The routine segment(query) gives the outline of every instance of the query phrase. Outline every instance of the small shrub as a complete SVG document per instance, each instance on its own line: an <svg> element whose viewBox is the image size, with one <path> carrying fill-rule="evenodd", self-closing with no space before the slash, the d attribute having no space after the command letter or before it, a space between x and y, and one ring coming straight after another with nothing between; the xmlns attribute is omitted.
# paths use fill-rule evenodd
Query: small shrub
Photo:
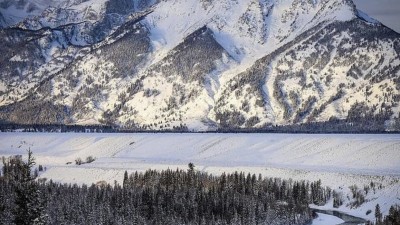
<svg viewBox="0 0 400 225"><path fill-rule="evenodd" d="M78 157L79 158L75 159L76 166L77 165L81 165L83 163L82 159Z"/></svg>
<svg viewBox="0 0 400 225"><path fill-rule="evenodd" d="M94 161L96 160L94 159L97 159L92 156L88 156L86 159L86 163L90 163Z"/></svg>

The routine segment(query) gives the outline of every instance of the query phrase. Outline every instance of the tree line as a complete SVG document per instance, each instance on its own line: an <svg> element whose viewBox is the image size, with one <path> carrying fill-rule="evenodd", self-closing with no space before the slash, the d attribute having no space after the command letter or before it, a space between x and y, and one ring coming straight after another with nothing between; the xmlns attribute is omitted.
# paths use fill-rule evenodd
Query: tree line
<svg viewBox="0 0 400 225"><path fill-rule="evenodd" d="M31 151L28 151L28 162L23 161L21 156L3 157L3 166L0 178L0 224L140 224L280 224L297 225L310 223L313 214L308 206L309 203L324 204L330 197L330 190L322 187L320 181L313 182L285 180L277 178L264 178L260 175L237 172L230 174L223 174L218 176L196 171L193 164L189 164L188 170L166 170L162 171L150 170L143 173L136 172L132 174L125 173L122 186L116 182L112 185L102 182L90 185L64 184L38 179L33 171L35 163Z"/></svg>
<svg viewBox="0 0 400 225"><path fill-rule="evenodd" d="M383 216L383 215L381 211L380 206L378 203L375 208L375 221L368 221L366 225L396 225L400 224L400 206L397 205L393 206L390 207L389 212L387 216Z"/></svg>
<svg viewBox="0 0 400 225"><path fill-rule="evenodd" d="M115 125L76 125L54 124L29 124L3 123L0 119L0 132L13 132L17 131L28 132L69 132L104 133L189 133L400 133L400 114L395 120L392 129L389 130L385 128L384 122L371 119L367 122L367 118L365 118L364 122L345 119L330 118L330 120L322 122L310 122L298 124L284 125L277 125L267 124L263 127L257 128L242 128L226 126L222 125L215 130L205 131L200 131L190 130L185 123L171 128L166 127L159 130L153 129L147 125L142 126L144 127L134 126L127 127ZM249 120L255 120L251 123L258 121L259 119L255 117ZM159 124L154 124L154 126L161 125ZM240 114L238 117L233 116L240 119Z"/></svg>
<svg viewBox="0 0 400 225"><path fill-rule="evenodd" d="M117 183L111 184L100 182L91 185L63 184L36 178L38 174L33 171L35 164L32 152L28 150L28 158L26 162L22 160L22 156L2 157L3 165L0 177L0 224L34 225L85 224L111 224L115 225L134 224L186 224L190 225L217 224L233 224L304 225L309 224L314 216L308 204L324 205L331 197L332 191L328 188L321 186L321 181L312 182L287 180L278 178L267 178L260 175L240 172L213 175L195 170L195 166L191 162L187 170L171 169L161 171L151 170L129 174L125 172L122 184ZM397 224L384 221L398 221L399 207L393 209L387 218L378 213L376 224Z"/></svg>

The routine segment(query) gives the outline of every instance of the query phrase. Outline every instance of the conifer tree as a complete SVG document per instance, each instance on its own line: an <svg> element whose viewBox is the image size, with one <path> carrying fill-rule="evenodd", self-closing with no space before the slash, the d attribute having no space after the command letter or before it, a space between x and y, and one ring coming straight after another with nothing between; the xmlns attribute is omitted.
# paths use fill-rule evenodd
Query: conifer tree
<svg viewBox="0 0 400 225"><path fill-rule="evenodd" d="M376 224L379 224L377 225L381 224L382 220L382 215L379 204L377 204L375 208L375 212Z"/></svg>
<svg viewBox="0 0 400 225"><path fill-rule="evenodd" d="M125 169L123 183L123 187L126 188L128 186L128 182L129 180L127 171Z"/></svg>
<svg viewBox="0 0 400 225"><path fill-rule="evenodd" d="M44 205L42 200L41 195L34 177L31 173L32 169L35 164L35 159L31 150L28 148L28 158L26 163L22 162L19 166L18 170L19 174L17 176L15 180L15 190L16 196L15 203L16 207L14 211L14 220L15 224L20 225L42 225L46 224L46 215L43 214L44 209Z"/></svg>

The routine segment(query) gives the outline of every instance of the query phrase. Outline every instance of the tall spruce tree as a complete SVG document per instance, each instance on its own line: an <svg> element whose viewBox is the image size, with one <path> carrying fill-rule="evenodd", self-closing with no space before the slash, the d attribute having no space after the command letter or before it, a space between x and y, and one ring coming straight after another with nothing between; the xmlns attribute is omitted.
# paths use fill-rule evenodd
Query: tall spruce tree
<svg viewBox="0 0 400 225"><path fill-rule="evenodd" d="M375 208L375 212L376 224L379 224L377 225L381 224L382 220L382 215L379 204L377 204Z"/></svg>
<svg viewBox="0 0 400 225"><path fill-rule="evenodd" d="M40 192L37 184L35 180L36 177L32 176L32 169L35 164L35 159L33 156L32 151L28 148L28 157L27 162L22 162L19 166L19 174L15 178L15 191L16 195L15 202L16 207L14 211L14 220L15 224L20 225L42 225L46 224L46 216L44 213L44 202L42 201Z"/></svg>

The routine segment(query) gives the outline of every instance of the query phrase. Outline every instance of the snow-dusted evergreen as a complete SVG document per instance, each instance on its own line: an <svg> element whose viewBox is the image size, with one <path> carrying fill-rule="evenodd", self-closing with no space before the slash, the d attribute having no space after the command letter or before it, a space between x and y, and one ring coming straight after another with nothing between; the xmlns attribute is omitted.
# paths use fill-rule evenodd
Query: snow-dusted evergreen
<svg viewBox="0 0 400 225"><path fill-rule="evenodd" d="M59 123L70 124L103 124L152 130L186 128L197 130L252 128L258 129L271 125L286 125L313 122L320 122L338 119L373 127L377 124L387 130L399 129L400 95L400 35L356 9L351 0L220 0L169 0L165 1L143 0L34 1L2 1L0 5L0 23L4 28L0 30L1 49L0 64L0 122L39 124Z"/></svg>
<svg viewBox="0 0 400 225"><path fill-rule="evenodd" d="M330 189L322 187L320 181L313 182L285 180L277 178L264 178L260 175L240 172L215 176L202 172L196 171L193 164L189 164L188 170L169 170L161 171L149 170L144 173L129 174L125 170L123 185L115 183L113 187L109 184L100 182L96 184L79 186L75 184L61 184L40 180L32 183L41 193L37 196L43 198L44 204L29 201L34 194L26 190L24 204L25 211L21 210L21 201L18 190L14 192L12 185L23 186L25 182L14 178L31 171L24 171L22 167L25 166L20 157L11 157L7 159L3 158L3 175L0 173L0 187L3 191L0 195L0 224L34 225L51 224L114 224L118 225L129 224L185 224L189 225L218 224L268 224L277 225L281 224L294 225L308 224L312 218L311 211L308 204L313 203L324 204L330 196ZM41 219L40 213L46 213L45 220Z"/></svg>

